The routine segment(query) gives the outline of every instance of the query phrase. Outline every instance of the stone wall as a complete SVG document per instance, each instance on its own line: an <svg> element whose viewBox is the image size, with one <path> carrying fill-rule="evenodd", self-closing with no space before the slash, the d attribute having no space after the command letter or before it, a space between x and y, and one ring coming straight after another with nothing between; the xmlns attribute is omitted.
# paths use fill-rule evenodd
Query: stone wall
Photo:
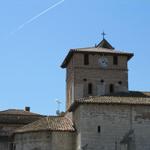
<svg viewBox="0 0 150 150"><path fill-rule="evenodd" d="M73 98L72 100L73 97L74 89L73 85L74 83L74 73L73 69L74 59L71 59L69 63L68 64L68 65L66 69L66 99L67 97L66 102L66 109L70 108L68 107L72 104Z"/></svg>
<svg viewBox="0 0 150 150"><path fill-rule="evenodd" d="M9 141L6 137L6 140L4 137L0 137L0 150L9 150Z"/></svg>
<svg viewBox="0 0 150 150"><path fill-rule="evenodd" d="M49 132L30 132L32 133L28 132L30 133L16 134L15 137L14 142L16 149L17 150L48 150L49 147L51 147L51 140L52 134Z"/></svg>
<svg viewBox="0 0 150 150"><path fill-rule="evenodd" d="M140 105L142 106L116 105L109 105L83 104L85 105L80 105L76 110L73 117L74 119L75 126L77 130L77 149L75 150L131 150L149 150L150 148L150 141L149 143L150 135L150 107L148 106Z"/></svg>
<svg viewBox="0 0 150 150"><path fill-rule="evenodd" d="M14 142L15 144L16 150L75 150L73 149L75 146L75 142L74 144L75 138L74 140L75 133L71 132L58 132L43 131L39 132L32 132L21 134L17 134L16 133Z"/></svg>
<svg viewBox="0 0 150 150"><path fill-rule="evenodd" d="M52 138L52 150L75 150L76 143L75 142L75 136L76 134L72 132L54 132Z"/></svg>
<svg viewBox="0 0 150 150"><path fill-rule="evenodd" d="M11 146L12 142L11 136L13 132L14 131L18 128L24 125L20 124L5 124L7 123L4 124L0 123L0 150L11 150Z"/></svg>

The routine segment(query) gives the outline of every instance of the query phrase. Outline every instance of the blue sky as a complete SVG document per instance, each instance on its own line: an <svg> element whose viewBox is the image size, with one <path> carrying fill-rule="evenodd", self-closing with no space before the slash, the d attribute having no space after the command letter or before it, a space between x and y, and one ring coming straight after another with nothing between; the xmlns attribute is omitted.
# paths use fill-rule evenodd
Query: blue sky
<svg viewBox="0 0 150 150"><path fill-rule="evenodd" d="M150 0L127 0L123 1L117 0L66 0L61 4L48 12L34 21L26 25L19 31L12 35L11 32L16 31L19 26L46 9L59 1L60 0L12 0L14 1L7 0L1 1L0 10L0 61L0 110L11 108L17 108L21 109L25 106L30 106L32 111L48 115L55 114L57 106L55 100L58 99L62 101L61 110L65 110L65 71L59 67L70 48L93 46L102 39L101 33L104 29L107 34L106 39L117 49L136 53L134 57L129 64L129 86L130 90L135 90L150 91L150 61L149 57L150 53Z"/></svg>

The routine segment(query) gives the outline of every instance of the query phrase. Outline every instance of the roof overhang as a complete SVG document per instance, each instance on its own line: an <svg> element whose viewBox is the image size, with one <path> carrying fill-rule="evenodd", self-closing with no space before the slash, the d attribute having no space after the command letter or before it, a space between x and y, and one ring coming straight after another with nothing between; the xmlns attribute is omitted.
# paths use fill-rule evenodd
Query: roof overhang
<svg viewBox="0 0 150 150"><path fill-rule="evenodd" d="M112 55L127 56L128 60L129 60L135 55L132 53L124 52L116 51L112 49L112 50L107 51L107 49L104 51L94 51L90 50L92 51L87 50L86 52L86 48L84 51L81 51L77 49L71 49L65 58L62 64L61 63L61 68L66 68L72 57L75 53L79 53L86 54L84 53L93 54L97 54Z"/></svg>
<svg viewBox="0 0 150 150"><path fill-rule="evenodd" d="M150 99L149 95L148 97L125 97L109 96L96 96L98 97L93 97L85 98L74 101L74 102L67 111L71 112L75 111L78 106L81 105L86 105L84 104L89 105L89 104L96 105L141 105L141 106L143 105L150 106Z"/></svg>

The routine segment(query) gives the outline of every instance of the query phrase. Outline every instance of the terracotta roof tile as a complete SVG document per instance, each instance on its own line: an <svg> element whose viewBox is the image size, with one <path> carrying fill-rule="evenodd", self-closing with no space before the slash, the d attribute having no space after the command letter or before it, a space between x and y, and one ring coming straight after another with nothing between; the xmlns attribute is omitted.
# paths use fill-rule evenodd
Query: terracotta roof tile
<svg viewBox="0 0 150 150"><path fill-rule="evenodd" d="M45 116L43 116L39 114L34 113L22 110L16 109L7 109L9 110L1 111L0 112L0 124L27 124L37 120L38 119L39 119Z"/></svg>
<svg viewBox="0 0 150 150"><path fill-rule="evenodd" d="M73 124L72 122L69 118L60 116L56 117L58 116L48 116L50 117L46 117L32 123L20 128L21 129L16 130L15 134L16 133L32 132L40 131L44 131L48 130L51 131L75 131L74 126L73 128Z"/></svg>
<svg viewBox="0 0 150 150"><path fill-rule="evenodd" d="M7 109L9 110L0 111L0 115L41 115L36 113L35 113L28 111L27 111L20 109Z"/></svg>
<svg viewBox="0 0 150 150"><path fill-rule="evenodd" d="M143 93L143 97L142 95L140 96L137 95L137 96L133 94L132 95L128 95L128 93L125 97L125 95L116 96L118 95L114 96L101 96L91 97L83 98L76 100L75 101L71 106L69 109L69 111L73 111L78 105L83 104L111 104L128 105L150 105L150 92L146 92L148 93Z"/></svg>
<svg viewBox="0 0 150 150"><path fill-rule="evenodd" d="M99 97L93 97L85 99L81 99L75 102L80 103L106 103L111 104L109 103L122 104L143 104L150 105L150 98L145 98L141 97L137 98L139 97L123 97L107 96L103 96Z"/></svg>
<svg viewBox="0 0 150 150"><path fill-rule="evenodd" d="M113 96L126 97L150 97L150 92L134 91L130 91L128 92L120 92L111 94L108 96Z"/></svg>

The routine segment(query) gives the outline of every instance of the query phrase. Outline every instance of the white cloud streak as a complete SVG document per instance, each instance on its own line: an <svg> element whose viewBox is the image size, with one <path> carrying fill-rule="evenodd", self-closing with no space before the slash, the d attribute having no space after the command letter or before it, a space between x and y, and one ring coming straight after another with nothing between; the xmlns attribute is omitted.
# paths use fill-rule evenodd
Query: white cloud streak
<svg viewBox="0 0 150 150"><path fill-rule="evenodd" d="M17 28L15 31L11 32L11 36L12 35L21 30L28 24L29 24L36 20L43 15L51 10L59 5L65 1L66 0L62 0L49 7L35 16L28 20Z"/></svg>

